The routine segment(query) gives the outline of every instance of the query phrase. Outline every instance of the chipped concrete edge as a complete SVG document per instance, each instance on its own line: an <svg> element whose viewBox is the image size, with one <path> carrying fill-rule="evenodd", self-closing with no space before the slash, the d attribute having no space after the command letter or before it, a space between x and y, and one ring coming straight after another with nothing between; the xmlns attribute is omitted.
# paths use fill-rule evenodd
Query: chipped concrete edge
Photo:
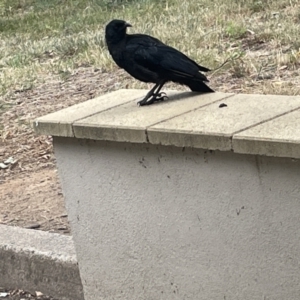
<svg viewBox="0 0 300 300"><path fill-rule="evenodd" d="M83 290L79 273L72 237L51 233L4 225L0 225L0 287L24 289L32 293L39 291L58 299L73 300L83 300Z"/></svg>
<svg viewBox="0 0 300 300"><path fill-rule="evenodd" d="M50 135L55 136L70 137L74 137L73 129L72 127L72 123L57 123L54 121L45 121L41 118L38 118L32 122L32 125L34 130L36 134L41 135ZM48 133L50 132L51 134Z"/></svg>

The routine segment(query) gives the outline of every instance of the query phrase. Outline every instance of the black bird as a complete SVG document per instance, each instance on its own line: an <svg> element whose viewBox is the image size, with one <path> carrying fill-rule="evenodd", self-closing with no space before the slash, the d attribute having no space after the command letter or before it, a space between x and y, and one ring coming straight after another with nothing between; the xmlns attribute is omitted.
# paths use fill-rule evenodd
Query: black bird
<svg viewBox="0 0 300 300"><path fill-rule="evenodd" d="M144 99L138 102L139 105L148 105L167 98L166 93L159 92L165 83L171 81L188 86L192 91L204 93L215 92L203 82L208 82L208 78L199 71L205 72L210 71L208 68L202 67L182 53L175 49L166 45L159 40L148 35L140 34L127 35L126 31L127 27L132 27L130 24L122 20L113 20L106 26L105 37L109 52L117 65L127 71L130 75L139 80L145 82L151 82L156 84L147 94Z"/></svg>

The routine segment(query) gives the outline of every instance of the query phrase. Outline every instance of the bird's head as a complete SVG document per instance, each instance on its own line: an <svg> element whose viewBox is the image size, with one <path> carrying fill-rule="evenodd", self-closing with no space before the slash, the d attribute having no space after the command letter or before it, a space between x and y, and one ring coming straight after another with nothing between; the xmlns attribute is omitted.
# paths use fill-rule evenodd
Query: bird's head
<svg viewBox="0 0 300 300"><path fill-rule="evenodd" d="M111 20L107 25L105 31L105 37L107 42L112 43L117 43L125 37L127 27L132 27L130 24L125 21L121 20Z"/></svg>

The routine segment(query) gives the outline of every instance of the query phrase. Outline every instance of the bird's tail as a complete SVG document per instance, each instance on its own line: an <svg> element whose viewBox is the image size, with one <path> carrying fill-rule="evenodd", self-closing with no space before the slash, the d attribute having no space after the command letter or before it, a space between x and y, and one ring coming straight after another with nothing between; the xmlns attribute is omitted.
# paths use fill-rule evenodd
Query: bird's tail
<svg viewBox="0 0 300 300"><path fill-rule="evenodd" d="M189 81L185 83L192 91L204 93L211 93L215 91L213 90L203 82L201 81Z"/></svg>

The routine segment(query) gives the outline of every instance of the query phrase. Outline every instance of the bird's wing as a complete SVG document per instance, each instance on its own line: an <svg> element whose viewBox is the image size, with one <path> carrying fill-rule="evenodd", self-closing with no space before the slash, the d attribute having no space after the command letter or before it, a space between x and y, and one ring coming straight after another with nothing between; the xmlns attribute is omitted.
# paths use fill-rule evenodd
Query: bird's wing
<svg viewBox="0 0 300 300"><path fill-rule="evenodd" d="M176 75L180 77L187 78L199 78L200 80L207 81L207 78L202 74L198 71L208 71L209 69L200 66L192 60L182 53L175 49L164 44L159 40L149 36L145 35L128 35L133 38L128 40L126 46L126 50L133 55L135 62L150 70L154 72L171 72Z"/></svg>

